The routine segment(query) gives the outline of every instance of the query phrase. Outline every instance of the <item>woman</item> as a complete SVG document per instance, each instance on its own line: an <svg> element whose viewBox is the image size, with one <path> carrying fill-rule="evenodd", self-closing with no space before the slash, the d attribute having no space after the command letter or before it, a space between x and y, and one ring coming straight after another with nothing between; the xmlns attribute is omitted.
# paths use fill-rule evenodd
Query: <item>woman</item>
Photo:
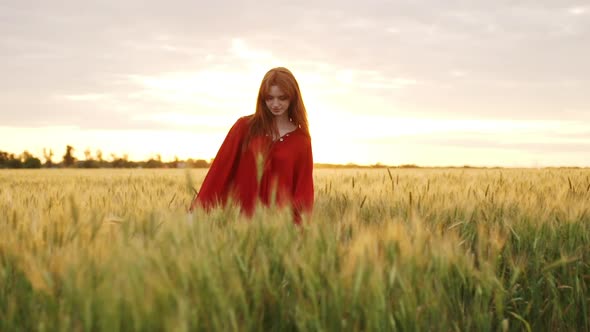
<svg viewBox="0 0 590 332"><path fill-rule="evenodd" d="M190 212L198 206L209 209L219 204L225 204L229 200L238 203L245 215L251 216L258 202L267 206L276 205L280 207L291 206L293 210L295 223L300 224L302 214L308 214L312 211L314 197L313 180L313 158L306 111L296 79L288 69L280 67L272 69L264 76L259 90L255 114L240 118L231 128L217 154L205 178L200 191L191 204Z"/></svg>

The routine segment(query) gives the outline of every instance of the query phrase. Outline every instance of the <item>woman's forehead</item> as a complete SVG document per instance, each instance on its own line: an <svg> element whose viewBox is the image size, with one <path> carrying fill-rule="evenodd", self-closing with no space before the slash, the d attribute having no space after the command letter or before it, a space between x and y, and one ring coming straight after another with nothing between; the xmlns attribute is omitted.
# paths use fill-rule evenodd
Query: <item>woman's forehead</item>
<svg viewBox="0 0 590 332"><path fill-rule="evenodd" d="M288 95L287 91L279 86L280 85L269 85L265 92L265 95L270 96L277 96Z"/></svg>

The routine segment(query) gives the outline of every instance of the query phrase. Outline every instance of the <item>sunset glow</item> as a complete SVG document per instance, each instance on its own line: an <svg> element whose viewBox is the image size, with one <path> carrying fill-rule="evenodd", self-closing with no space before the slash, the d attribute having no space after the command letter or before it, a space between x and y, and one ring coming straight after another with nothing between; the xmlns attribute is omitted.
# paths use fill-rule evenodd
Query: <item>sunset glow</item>
<svg viewBox="0 0 590 332"><path fill-rule="evenodd" d="M0 54L3 58L0 101L0 150L18 154L27 149L41 158L43 148L52 148L58 160L68 144L74 146L77 158L84 158L83 150L102 150L105 156L127 154L132 159L145 159L158 154L165 158L212 159L230 127L241 116L253 113L260 81L267 70L280 65L289 68L298 79L309 116L315 162L324 163L452 165L499 166L590 166L590 74L584 57L590 46L583 42L590 34L587 6L558 7L493 5L483 1L466 8L435 3L430 6L392 4L378 10L368 10L372 4L345 7L285 8L284 21L273 17L274 30L255 24L260 14L247 8L221 13L215 8L171 8L154 5L136 13L139 31L131 31L107 6L88 11L72 1L65 12L49 3L33 9L24 4L4 4L0 10L14 18L5 22L0 33ZM208 28L216 21L228 21L235 25L218 30ZM301 31L293 31L287 21L300 21ZM80 32L58 37L73 25ZM164 9L173 20L155 14ZM104 25L112 27L106 32L97 28ZM131 5L121 11L138 10Z"/></svg>

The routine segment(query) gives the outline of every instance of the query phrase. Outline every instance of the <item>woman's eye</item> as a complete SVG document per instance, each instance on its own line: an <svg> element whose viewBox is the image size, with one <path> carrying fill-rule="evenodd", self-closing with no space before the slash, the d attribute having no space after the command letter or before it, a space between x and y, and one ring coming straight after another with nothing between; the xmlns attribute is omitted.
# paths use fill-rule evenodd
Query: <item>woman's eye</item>
<svg viewBox="0 0 590 332"><path fill-rule="evenodd" d="M282 96L279 98L281 101L285 101L288 100L288 97L286 96Z"/></svg>

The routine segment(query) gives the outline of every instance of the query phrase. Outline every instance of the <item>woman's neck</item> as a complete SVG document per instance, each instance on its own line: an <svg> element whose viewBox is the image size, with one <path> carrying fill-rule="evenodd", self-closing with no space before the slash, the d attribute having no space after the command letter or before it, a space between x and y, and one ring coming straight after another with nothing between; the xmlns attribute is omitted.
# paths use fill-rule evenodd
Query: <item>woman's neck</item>
<svg viewBox="0 0 590 332"><path fill-rule="evenodd" d="M290 126L291 126L291 122L287 113L284 113L283 115L275 117L275 124L277 127L278 128L284 128Z"/></svg>

